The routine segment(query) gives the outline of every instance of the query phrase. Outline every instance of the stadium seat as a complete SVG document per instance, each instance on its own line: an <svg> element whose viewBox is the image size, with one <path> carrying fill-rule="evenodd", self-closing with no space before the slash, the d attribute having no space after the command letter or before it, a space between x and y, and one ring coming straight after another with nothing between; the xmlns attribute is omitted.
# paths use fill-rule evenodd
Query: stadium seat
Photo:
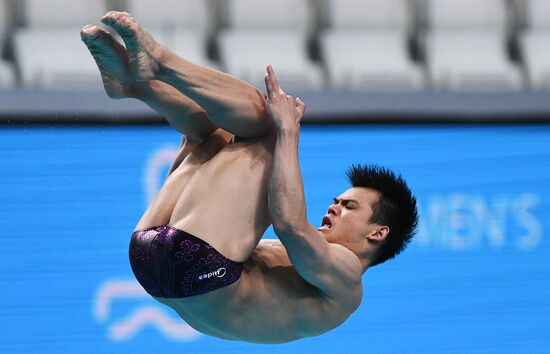
<svg viewBox="0 0 550 354"><path fill-rule="evenodd" d="M550 1L546 0L524 0L527 28L521 33L519 42L522 52L528 78L531 88L539 90L542 89L550 89Z"/></svg>
<svg viewBox="0 0 550 354"><path fill-rule="evenodd" d="M158 40L177 54L195 63L204 65L213 66L218 66L207 57L207 42L215 27L215 23L212 15L213 11L213 2L206 0L128 0L128 11Z"/></svg>
<svg viewBox="0 0 550 354"><path fill-rule="evenodd" d="M8 22L7 22L9 18L8 11L8 4L7 0L0 0L0 39L2 45L6 39L6 35L8 30Z"/></svg>
<svg viewBox="0 0 550 354"><path fill-rule="evenodd" d="M23 86L27 88L44 88L57 90L74 89L101 88L101 78L95 63L84 45L80 40L78 28L43 28L39 29L21 29L16 34L16 54L21 72Z"/></svg>
<svg viewBox="0 0 550 354"><path fill-rule="evenodd" d="M82 26L88 23L98 24L101 17L106 11L105 1L41 0L26 0L26 18L27 26L17 29L14 35L15 56L21 72L22 86L30 88L44 88L61 89L101 87L101 80L93 59L89 54L85 45L81 42L79 33Z"/></svg>
<svg viewBox="0 0 550 354"><path fill-rule="evenodd" d="M81 27L85 24L91 22L98 22L100 18L105 12L106 8L105 1L82 0L78 1L64 0L50 0L46 1L38 0L25 0L25 5L26 21L29 27L67 27L72 26Z"/></svg>
<svg viewBox="0 0 550 354"><path fill-rule="evenodd" d="M506 37L507 14L504 0L431 0L428 4L429 18L431 27L426 39L426 55L433 87L437 89L462 90L516 90L523 88L523 81L519 68L511 62L507 54Z"/></svg>
<svg viewBox="0 0 550 354"><path fill-rule="evenodd" d="M13 88L17 85L16 84L15 76L13 68L11 64L3 60L0 60L0 89L8 89Z"/></svg>
<svg viewBox="0 0 550 354"><path fill-rule="evenodd" d="M0 88L2 89L13 88L16 84L15 75L12 64L2 59L4 55L0 55ZM9 29L9 25L8 21L10 16L8 14L8 2L5 0L0 0L0 50L5 48L5 42Z"/></svg>
<svg viewBox="0 0 550 354"><path fill-rule="evenodd" d="M419 89L424 87L424 76L420 67L413 62L408 52L408 37L410 33L412 18L412 6L408 0L331 0L328 4L328 20L331 26L321 35L321 44L332 87L340 89L371 89L382 90Z"/></svg>
<svg viewBox="0 0 550 354"><path fill-rule="evenodd" d="M308 30L310 29L309 4L307 0L231 0L227 3L229 27L220 34L220 52L227 71L231 74L243 79L260 88L264 88L264 77L267 64L272 64L278 76L282 86L288 90L297 89L318 89L324 86L324 80L321 69L309 59L307 48Z"/></svg>

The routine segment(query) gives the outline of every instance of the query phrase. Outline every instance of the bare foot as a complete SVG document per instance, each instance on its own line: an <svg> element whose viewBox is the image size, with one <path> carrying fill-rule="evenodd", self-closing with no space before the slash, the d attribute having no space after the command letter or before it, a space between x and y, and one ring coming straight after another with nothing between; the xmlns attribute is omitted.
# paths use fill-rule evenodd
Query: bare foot
<svg viewBox="0 0 550 354"><path fill-rule="evenodd" d="M154 53L160 46L152 36L142 28L134 18L128 12L122 12L112 11L103 16L101 21L105 24L111 26L122 38L126 46L128 53L130 73L135 81L142 82L154 79L159 70L158 64L154 58Z"/></svg>
<svg viewBox="0 0 550 354"><path fill-rule="evenodd" d="M81 38L88 48L95 60L100 71L104 87L109 97L117 99L129 97L131 96L132 79L128 67L128 55L125 48L107 33L96 26L88 25L81 30Z"/></svg>

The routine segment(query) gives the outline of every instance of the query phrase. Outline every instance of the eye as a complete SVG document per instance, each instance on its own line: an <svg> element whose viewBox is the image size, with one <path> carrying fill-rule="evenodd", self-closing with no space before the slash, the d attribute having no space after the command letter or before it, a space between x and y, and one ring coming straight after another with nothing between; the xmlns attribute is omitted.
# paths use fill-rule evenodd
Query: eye
<svg viewBox="0 0 550 354"><path fill-rule="evenodd" d="M356 206L355 202L349 201L342 201L343 206L346 208L351 210L352 209L356 209L357 205Z"/></svg>

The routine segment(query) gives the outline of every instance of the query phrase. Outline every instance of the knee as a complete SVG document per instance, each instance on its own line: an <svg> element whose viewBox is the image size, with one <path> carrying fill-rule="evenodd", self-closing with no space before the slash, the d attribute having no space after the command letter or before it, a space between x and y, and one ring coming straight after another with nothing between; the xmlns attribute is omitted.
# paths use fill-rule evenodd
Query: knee
<svg viewBox="0 0 550 354"><path fill-rule="evenodd" d="M192 162L200 164L204 163L209 160L219 152L225 146L234 138L234 135L220 128L219 128L210 135L203 140L199 145L194 148L190 157Z"/></svg>

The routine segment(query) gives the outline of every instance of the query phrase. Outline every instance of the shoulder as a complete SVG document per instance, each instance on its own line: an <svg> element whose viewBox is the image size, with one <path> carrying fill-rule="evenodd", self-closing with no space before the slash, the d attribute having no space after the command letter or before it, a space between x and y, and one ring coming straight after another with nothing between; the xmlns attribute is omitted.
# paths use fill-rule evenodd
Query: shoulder
<svg viewBox="0 0 550 354"><path fill-rule="evenodd" d="M277 246L282 245L280 241L275 239L261 239L257 246L258 247L264 247Z"/></svg>
<svg viewBox="0 0 550 354"><path fill-rule="evenodd" d="M331 251L332 263L336 270L342 273L343 276L345 276L344 280L357 285L361 285L363 270L360 259L352 251L345 247L339 244L334 243L330 243L329 245Z"/></svg>
<svg viewBox="0 0 550 354"><path fill-rule="evenodd" d="M330 243L326 257L325 267L322 271L323 275L319 276L323 278L324 287L320 288L326 297L334 300L354 303L362 298L362 267L359 258L350 250L339 244Z"/></svg>
<svg viewBox="0 0 550 354"><path fill-rule="evenodd" d="M271 239L261 239L256 248L249 258L247 262L250 263L260 263L264 264L275 265L290 264L289 258L285 248L279 240Z"/></svg>
<svg viewBox="0 0 550 354"><path fill-rule="evenodd" d="M255 251L257 253L280 253L282 252L286 254L286 250L280 241L275 239L262 239L257 245Z"/></svg>

